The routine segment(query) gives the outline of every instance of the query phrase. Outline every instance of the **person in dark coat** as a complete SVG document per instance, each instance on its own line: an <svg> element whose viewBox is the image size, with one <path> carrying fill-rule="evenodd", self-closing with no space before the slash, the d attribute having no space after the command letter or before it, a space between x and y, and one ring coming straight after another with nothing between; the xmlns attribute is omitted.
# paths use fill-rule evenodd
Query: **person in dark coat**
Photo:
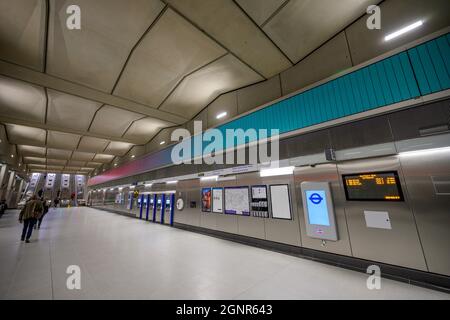
<svg viewBox="0 0 450 320"><path fill-rule="evenodd" d="M37 218L42 214L43 210L42 202L37 199L36 195L33 195L30 201L27 202L24 207L21 211L19 217L19 222L24 224L21 239L22 241L26 240L26 244L30 242L29 240L32 234L33 228L36 222Z"/></svg>
<svg viewBox="0 0 450 320"><path fill-rule="evenodd" d="M35 228L35 230L37 225L37 229L40 229L44 216L48 213L49 209L49 206L46 199L42 198L41 201L42 201L43 209L42 213L39 218L38 216L37 224L36 223Z"/></svg>

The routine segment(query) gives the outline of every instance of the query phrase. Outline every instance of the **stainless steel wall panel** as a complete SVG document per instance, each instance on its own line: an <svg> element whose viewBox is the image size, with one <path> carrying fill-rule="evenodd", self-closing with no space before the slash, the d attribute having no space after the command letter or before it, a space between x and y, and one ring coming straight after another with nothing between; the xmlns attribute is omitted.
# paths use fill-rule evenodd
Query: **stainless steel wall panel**
<svg viewBox="0 0 450 320"><path fill-rule="evenodd" d="M428 267L430 272L444 274L450 276L450 252L449 248L450 240L450 194L437 194L435 187L433 185L433 179L443 181L450 180L450 149L446 149L437 152L403 155L399 157L403 171L410 203L415 216L416 222Z"/></svg>
<svg viewBox="0 0 450 320"><path fill-rule="evenodd" d="M348 229L351 236L351 243L353 254L355 257L388 263L421 270L427 270L414 218L410 208L408 195L404 194L405 198L405 202L397 202L345 201L345 209L347 217ZM385 171L398 171L400 180L404 193L406 192L405 183L401 170L399 160L395 155L390 157L376 158L368 160L356 160L338 164L339 175L370 172ZM364 214L364 210L388 212L392 229L388 229L368 228L365 221ZM342 185L341 195L344 191Z"/></svg>

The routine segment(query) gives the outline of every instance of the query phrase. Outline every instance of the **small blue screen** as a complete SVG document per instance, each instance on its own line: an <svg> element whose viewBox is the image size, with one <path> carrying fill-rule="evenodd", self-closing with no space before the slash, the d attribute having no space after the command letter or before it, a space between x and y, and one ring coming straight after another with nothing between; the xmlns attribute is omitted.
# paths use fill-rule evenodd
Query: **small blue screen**
<svg viewBox="0 0 450 320"><path fill-rule="evenodd" d="M326 192L322 190L308 190L304 193L306 193L309 222L310 224L317 225L330 226L327 204Z"/></svg>

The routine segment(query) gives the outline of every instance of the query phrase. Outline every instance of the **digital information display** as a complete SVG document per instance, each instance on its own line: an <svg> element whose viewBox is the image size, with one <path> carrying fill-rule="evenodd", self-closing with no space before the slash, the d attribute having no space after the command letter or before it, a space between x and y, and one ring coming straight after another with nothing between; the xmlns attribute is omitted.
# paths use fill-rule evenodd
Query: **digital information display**
<svg viewBox="0 0 450 320"><path fill-rule="evenodd" d="M329 182L302 182L301 185L303 206L306 225L306 232L309 237L325 240L337 241L338 239L335 217L333 201L329 184Z"/></svg>
<svg viewBox="0 0 450 320"><path fill-rule="evenodd" d="M343 180L345 191L347 201L404 201L403 195L397 171L393 171L391 172L378 172L355 174L347 175L343 175Z"/></svg>

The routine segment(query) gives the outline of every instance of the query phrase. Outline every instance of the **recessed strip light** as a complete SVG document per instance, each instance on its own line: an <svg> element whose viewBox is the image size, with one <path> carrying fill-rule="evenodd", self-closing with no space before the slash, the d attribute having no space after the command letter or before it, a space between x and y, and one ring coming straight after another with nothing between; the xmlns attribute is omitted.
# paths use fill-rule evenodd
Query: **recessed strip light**
<svg viewBox="0 0 450 320"><path fill-rule="evenodd" d="M402 35L419 27L423 25L423 21L421 20L418 21L399 30L390 34L385 37L385 41L389 41Z"/></svg>
<svg viewBox="0 0 450 320"><path fill-rule="evenodd" d="M175 180L172 180L174 181L168 181L165 183L170 184L175 184L179 181Z"/></svg>
<svg viewBox="0 0 450 320"><path fill-rule="evenodd" d="M440 153L450 152L450 147L443 147L441 148L436 148L426 149L411 151L407 151L399 153L399 156L403 157L408 156L427 156Z"/></svg>
<svg viewBox="0 0 450 320"><path fill-rule="evenodd" d="M166 142L165 141L161 141L160 144L160 145L164 145Z"/></svg>
<svg viewBox="0 0 450 320"><path fill-rule="evenodd" d="M269 177L274 176L289 175L293 174L293 172L295 168L294 166L292 166L288 167L276 168L264 169L260 170L260 177Z"/></svg>
<svg viewBox="0 0 450 320"><path fill-rule="evenodd" d="M226 116L227 114L227 112L223 112L219 113L216 117L216 119L220 119Z"/></svg>
<svg viewBox="0 0 450 320"><path fill-rule="evenodd" d="M214 180L217 181L218 177L219 176L207 176L205 177L201 177L200 180L203 181L210 181Z"/></svg>

